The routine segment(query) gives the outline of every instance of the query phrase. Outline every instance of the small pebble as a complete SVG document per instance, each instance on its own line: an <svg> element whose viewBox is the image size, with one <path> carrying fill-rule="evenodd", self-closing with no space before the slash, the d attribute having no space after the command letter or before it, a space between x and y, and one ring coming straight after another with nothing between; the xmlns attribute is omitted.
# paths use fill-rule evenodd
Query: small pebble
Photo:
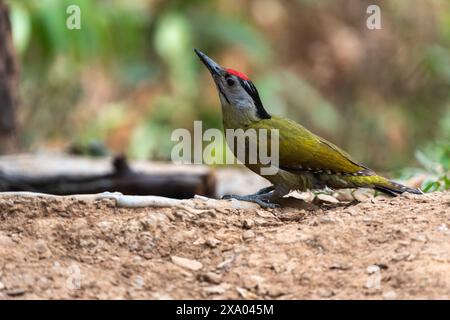
<svg viewBox="0 0 450 320"><path fill-rule="evenodd" d="M26 293L26 289L22 288L16 288L14 289L8 290L7 289L6 294L13 297L20 296Z"/></svg>
<svg viewBox="0 0 450 320"><path fill-rule="evenodd" d="M246 229L251 229L254 225L254 221L250 219L245 219L243 223L243 227Z"/></svg>
<svg viewBox="0 0 450 320"><path fill-rule="evenodd" d="M350 202L354 200L353 195L352 197L351 190L349 189L344 189L338 191L333 194L333 197L340 201L345 202Z"/></svg>
<svg viewBox="0 0 450 320"><path fill-rule="evenodd" d="M339 201L335 198L332 196L324 194L319 194L315 197L314 202L321 203L339 203Z"/></svg>
<svg viewBox="0 0 450 320"><path fill-rule="evenodd" d="M247 230L245 231L244 231L242 236L244 240L248 240L253 238L255 237L255 233L251 230Z"/></svg>
<svg viewBox="0 0 450 320"><path fill-rule="evenodd" d="M428 241L427 236L425 235L420 234L416 236L414 240L421 242L425 242L424 243Z"/></svg>
<svg viewBox="0 0 450 320"><path fill-rule="evenodd" d="M0 233L0 246L4 248L12 247L16 245L12 239L8 236Z"/></svg>
<svg viewBox="0 0 450 320"><path fill-rule="evenodd" d="M223 284L207 287L203 288L204 291L209 294L222 294L226 292L230 287L230 285L226 283L221 283Z"/></svg>
<svg viewBox="0 0 450 320"><path fill-rule="evenodd" d="M391 290L392 291L387 291L383 293L383 298L387 300L392 300L396 299L397 295L396 292Z"/></svg>
<svg viewBox="0 0 450 320"><path fill-rule="evenodd" d="M144 278L141 276L136 276L134 280L134 286L139 289L143 287L145 282Z"/></svg>
<svg viewBox="0 0 450 320"><path fill-rule="evenodd" d="M221 282L221 276L213 272L207 272L209 273L202 274L199 278L202 280L209 282L213 284L220 284Z"/></svg>
<svg viewBox="0 0 450 320"><path fill-rule="evenodd" d="M185 258L176 256L172 256L171 259L173 263L179 266L193 271L197 271L201 269L202 269L203 266L202 263L198 262L198 261Z"/></svg>
<svg viewBox="0 0 450 320"><path fill-rule="evenodd" d="M220 241L218 239L214 238L210 238L206 240L206 243L208 246L213 248L218 246L219 243L220 245Z"/></svg>
<svg viewBox="0 0 450 320"><path fill-rule="evenodd" d="M369 265L366 270L368 274L372 274L380 271L380 267L377 265Z"/></svg>
<svg viewBox="0 0 450 320"><path fill-rule="evenodd" d="M320 289L317 291L317 295L323 298L329 298L333 296L334 294L334 292L330 290L324 289Z"/></svg>
<svg viewBox="0 0 450 320"><path fill-rule="evenodd" d="M240 287L236 287L236 290L242 298L246 299L250 299L253 300L260 299L260 297L256 294L250 291L245 289L245 288Z"/></svg>
<svg viewBox="0 0 450 320"><path fill-rule="evenodd" d="M354 191L352 195L353 195L354 199L360 202L365 202L372 198L374 196L366 191L361 189L357 189L359 190Z"/></svg>

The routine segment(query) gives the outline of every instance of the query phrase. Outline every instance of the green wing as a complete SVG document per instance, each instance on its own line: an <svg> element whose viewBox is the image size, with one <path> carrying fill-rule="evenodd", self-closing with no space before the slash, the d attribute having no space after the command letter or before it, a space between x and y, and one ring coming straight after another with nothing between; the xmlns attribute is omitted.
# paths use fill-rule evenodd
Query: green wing
<svg viewBox="0 0 450 320"><path fill-rule="evenodd" d="M279 138L280 168L285 170L295 172L302 171L323 172L330 172L344 174L354 174L361 172L369 173L370 169L358 163L352 159L350 155L333 144L322 138L315 135L302 126L291 120L273 116L271 119L263 120L259 121L256 125L251 126L257 129L259 128L270 129L279 129Z"/></svg>

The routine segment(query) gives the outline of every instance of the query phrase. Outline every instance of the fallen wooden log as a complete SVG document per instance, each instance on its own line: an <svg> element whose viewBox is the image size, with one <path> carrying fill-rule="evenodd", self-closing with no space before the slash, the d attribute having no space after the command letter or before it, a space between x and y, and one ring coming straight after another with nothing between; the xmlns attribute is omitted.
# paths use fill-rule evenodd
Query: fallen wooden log
<svg viewBox="0 0 450 320"><path fill-rule="evenodd" d="M13 198L24 198L46 200L63 200L93 202L105 199L114 200L116 206L120 208L132 208L155 207L176 207L187 211L193 214L202 213L208 210L247 209L256 209L260 206L254 203L234 199L226 200L220 200L209 198L204 196L196 195L191 199L177 199L151 195L147 196L124 195L119 192L106 192L95 194L88 194L58 195L30 192L0 192L0 204L5 200Z"/></svg>
<svg viewBox="0 0 450 320"><path fill-rule="evenodd" d="M110 173L85 176L71 175L28 176L15 173L7 173L0 171L0 192L13 191L26 191L60 195L83 194L92 194L101 193L107 191L114 192L118 192L129 195L152 195L180 199L192 198L196 194L214 198L216 194L216 182L215 177L212 171L198 172L191 172L187 170L184 172L160 172L150 173L138 172L131 169L128 164L125 157L119 156L113 159L113 171Z"/></svg>

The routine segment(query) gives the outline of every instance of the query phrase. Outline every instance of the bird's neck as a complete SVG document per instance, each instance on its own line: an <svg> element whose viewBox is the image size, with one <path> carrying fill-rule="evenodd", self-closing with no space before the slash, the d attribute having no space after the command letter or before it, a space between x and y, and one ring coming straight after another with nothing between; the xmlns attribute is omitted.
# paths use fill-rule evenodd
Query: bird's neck
<svg viewBox="0 0 450 320"><path fill-rule="evenodd" d="M254 123L259 121L260 119L252 108L244 108L228 105L230 104L222 104L223 121L225 129L231 129L244 128Z"/></svg>

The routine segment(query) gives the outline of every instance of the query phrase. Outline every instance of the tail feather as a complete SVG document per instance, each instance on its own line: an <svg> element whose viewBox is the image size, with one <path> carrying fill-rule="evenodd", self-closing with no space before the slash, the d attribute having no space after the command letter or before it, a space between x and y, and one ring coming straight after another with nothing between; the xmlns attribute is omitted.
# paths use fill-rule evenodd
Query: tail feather
<svg viewBox="0 0 450 320"><path fill-rule="evenodd" d="M416 194L424 194L420 189L411 188L390 180L382 176L374 174L367 174L365 175L345 175L347 176L339 175L326 175L320 177L326 177L327 179L325 182L328 187L333 188L360 188L358 187L367 188L372 188L376 190L392 196L396 196L405 192Z"/></svg>
<svg viewBox="0 0 450 320"><path fill-rule="evenodd" d="M411 193L414 194L423 194L423 193L420 189L416 189L408 187L398 183L386 179L387 183L377 184L374 187L375 190L379 191L392 196L396 196L405 192Z"/></svg>

